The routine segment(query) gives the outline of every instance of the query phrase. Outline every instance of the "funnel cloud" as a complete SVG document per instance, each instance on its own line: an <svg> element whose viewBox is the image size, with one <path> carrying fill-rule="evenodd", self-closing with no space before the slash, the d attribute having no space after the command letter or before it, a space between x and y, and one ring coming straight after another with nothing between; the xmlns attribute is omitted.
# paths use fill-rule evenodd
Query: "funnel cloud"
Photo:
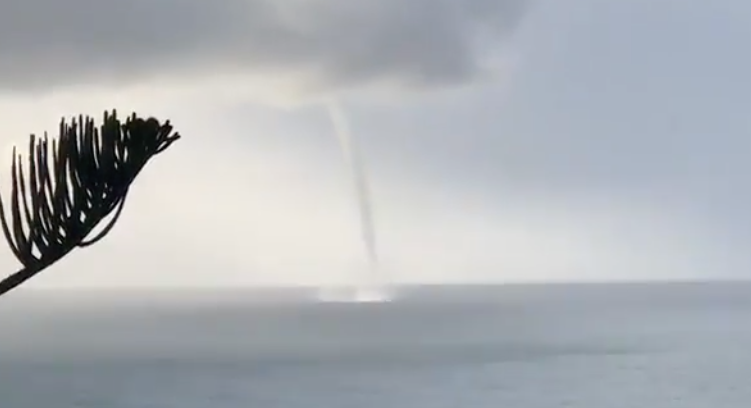
<svg viewBox="0 0 751 408"><path fill-rule="evenodd" d="M358 148L352 136L347 118L340 105L334 101L330 101L327 106L329 115L346 163L351 170L359 206L362 236L367 252L369 262L372 269L378 263L378 259L372 203L369 184L363 161Z"/></svg>

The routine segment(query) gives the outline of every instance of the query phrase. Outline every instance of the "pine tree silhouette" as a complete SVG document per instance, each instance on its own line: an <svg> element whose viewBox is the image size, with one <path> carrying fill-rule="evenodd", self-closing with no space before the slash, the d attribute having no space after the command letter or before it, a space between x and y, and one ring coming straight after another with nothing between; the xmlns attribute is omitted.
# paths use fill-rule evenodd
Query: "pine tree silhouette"
<svg viewBox="0 0 751 408"><path fill-rule="evenodd" d="M0 281L0 295L6 294L61 259L77 247L86 247L99 241L111 231L121 213L130 187L149 160L166 149L179 138L168 121L162 124L155 118L141 119L134 113L122 124L114 109L111 114L105 111L102 126L97 128L92 118L80 116L67 123L65 119L61 119L58 138L30 136L26 170L22 155L13 148L10 201L6 203L0 196L0 220L4 235L14 255L23 265L21 269ZM89 238L95 228L111 214L111 219L96 236Z"/></svg>

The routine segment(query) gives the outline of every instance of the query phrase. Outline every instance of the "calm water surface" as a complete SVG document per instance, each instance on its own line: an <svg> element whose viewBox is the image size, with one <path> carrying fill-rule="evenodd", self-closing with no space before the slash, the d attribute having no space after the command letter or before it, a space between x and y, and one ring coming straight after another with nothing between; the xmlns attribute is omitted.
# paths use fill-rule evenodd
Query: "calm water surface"
<svg viewBox="0 0 751 408"><path fill-rule="evenodd" d="M751 284L709 284L597 285L559 285L434 288L404 288L398 301L381 304L315 304L299 293L246 291L186 292L24 292L0 301L0 407L7 408L247 408L251 407L336 408L402 407L407 408L513 407L652 408L748 408L751 398Z"/></svg>

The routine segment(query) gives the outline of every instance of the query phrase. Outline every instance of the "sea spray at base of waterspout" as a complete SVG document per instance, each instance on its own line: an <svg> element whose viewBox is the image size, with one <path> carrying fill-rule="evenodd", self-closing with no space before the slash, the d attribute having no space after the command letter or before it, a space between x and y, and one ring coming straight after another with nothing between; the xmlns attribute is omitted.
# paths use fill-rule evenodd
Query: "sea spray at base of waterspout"
<svg viewBox="0 0 751 408"><path fill-rule="evenodd" d="M389 302L395 299L396 295L395 287L391 285L386 285L379 271L370 270L366 276L360 275L356 275L354 284L343 284L330 286L317 290L314 296L316 301L330 303L380 303Z"/></svg>
<svg viewBox="0 0 751 408"><path fill-rule="evenodd" d="M356 195L358 199L362 237L367 253L369 265L367 276L351 291L338 292L332 293L324 292L320 294L319 299L326 300L360 302L380 302L390 300L389 294L380 281L378 271L379 266L373 212L368 179L362 159L359 155L359 151L351 134L347 118L339 105L334 101L330 101L327 106L329 115L346 163L352 172Z"/></svg>
<svg viewBox="0 0 751 408"><path fill-rule="evenodd" d="M391 301L393 298L390 292L381 288L370 289L368 288L331 288L327 290L319 290L316 295L316 300L322 302L347 303L381 303Z"/></svg>

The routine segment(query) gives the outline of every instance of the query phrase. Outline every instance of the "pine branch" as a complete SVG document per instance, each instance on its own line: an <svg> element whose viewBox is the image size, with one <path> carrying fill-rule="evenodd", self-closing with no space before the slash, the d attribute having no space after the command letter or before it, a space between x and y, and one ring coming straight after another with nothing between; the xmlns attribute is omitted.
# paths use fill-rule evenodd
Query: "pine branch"
<svg viewBox="0 0 751 408"><path fill-rule="evenodd" d="M50 140L46 134L41 138L30 135L27 170L24 172L23 157L14 147L11 174L12 187L7 211L0 195L0 223L5 237L14 255L23 265L22 269L0 281L0 296L12 290L61 259L77 247L85 247L96 243L109 233L121 214L130 187L149 160L169 147L180 135L173 132L169 121L162 124L155 118L142 119L133 114L122 124L115 111L104 113L104 121L100 128L95 127L93 118L80 116L69 124L61 120L58 137ZM111 219L97 236L86 239L100 223L111 215Z"/></svg>

